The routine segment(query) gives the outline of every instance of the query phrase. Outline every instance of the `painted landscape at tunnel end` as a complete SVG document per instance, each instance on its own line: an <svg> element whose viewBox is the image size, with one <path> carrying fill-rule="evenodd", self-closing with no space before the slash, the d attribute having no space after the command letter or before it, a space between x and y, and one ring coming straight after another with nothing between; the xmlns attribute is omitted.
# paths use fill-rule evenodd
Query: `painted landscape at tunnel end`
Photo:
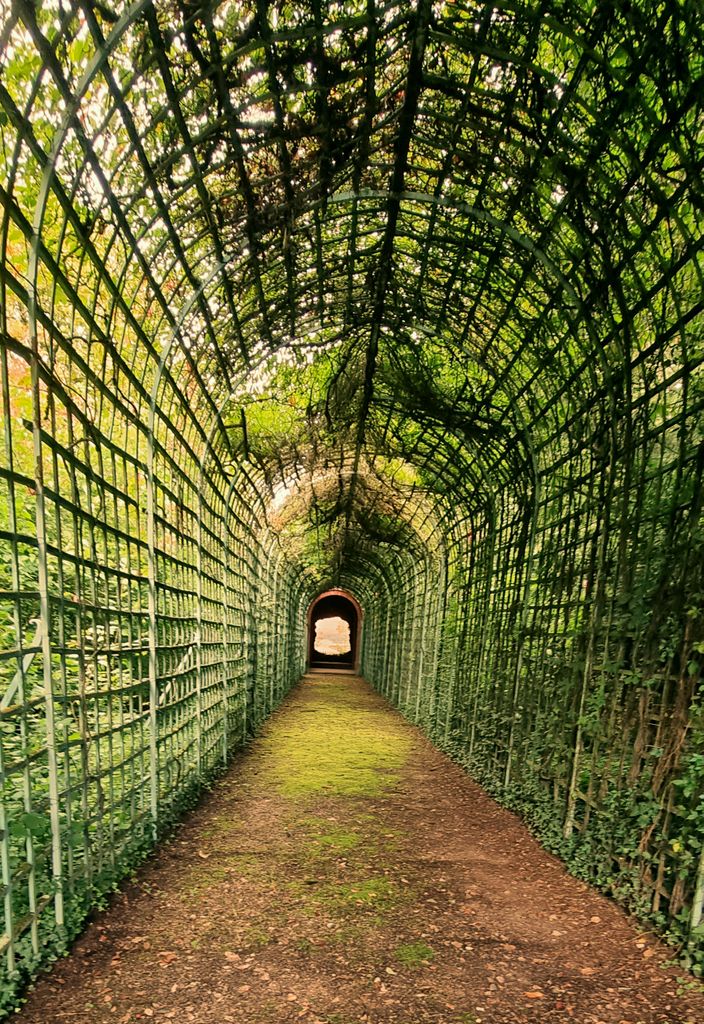
<svg viewBox="0 0 704 1024"><path fill-rule="evenodd" d="M361 606L355 597L349 592L335 587L318 595L310 605L307 616L308 630L308 667L312 669L334 668L355 671L359 670L363 618L364 614Z"/></svg>
<svg viewBox="0 0 704 1024"><path fill-rule="evenodd" d="M349 626L349 664L503 804L519 812L548 850L667 939L685 969L704 973L704 719L700 678L704 653L704 374L703 293L704 18L693 0L451 2L444 0L241 1L0 2L0 389L3 435L0 475L0 873L2 911L0 1013L11 1012L31 976L70 946L90 914L168 832L313 663L317 602Z"/></svg>

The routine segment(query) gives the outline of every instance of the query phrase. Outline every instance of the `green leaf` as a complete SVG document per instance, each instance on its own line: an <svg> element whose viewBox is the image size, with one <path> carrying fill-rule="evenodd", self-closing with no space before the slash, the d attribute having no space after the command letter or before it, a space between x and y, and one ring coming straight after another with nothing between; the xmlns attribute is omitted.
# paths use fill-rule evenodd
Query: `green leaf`
<svg viewBox="0 0 704 1024"><path fill-rule="evenodd" d="M25 812L15 821L10 825L10 834L17 838L25 838L30 835L40 837L47 835L51 829L51 824L48 818L32 812Z"/></svg>

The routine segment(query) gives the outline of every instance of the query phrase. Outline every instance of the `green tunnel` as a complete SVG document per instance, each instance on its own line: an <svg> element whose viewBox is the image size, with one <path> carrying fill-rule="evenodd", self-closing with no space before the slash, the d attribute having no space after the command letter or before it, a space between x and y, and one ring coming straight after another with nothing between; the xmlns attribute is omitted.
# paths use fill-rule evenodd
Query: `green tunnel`
<svg viewBox="0 0 704 1024"><path fill-rule="evenodd" d="M0 856L5 986L18 984L77 933L90 909L146 854L307 669L307 610L319 593L341 588L361 605L360 673L501 801L517 810L580 877L601 886L673 939L692 965L704 964L704 718L700 681L704 650L704 357L703 304L704 22L697 0L496 0L490 5L468 0L225 0L0 1L0 266L2 426L0 473Z"/></svg>

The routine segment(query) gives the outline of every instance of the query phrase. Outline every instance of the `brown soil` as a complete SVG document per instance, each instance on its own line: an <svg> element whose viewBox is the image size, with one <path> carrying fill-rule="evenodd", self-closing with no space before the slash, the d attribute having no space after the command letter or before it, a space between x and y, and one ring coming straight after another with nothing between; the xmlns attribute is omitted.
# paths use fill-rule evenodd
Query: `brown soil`
<svg viewBox="0 0 704 1024"><path fill-rule="evenodd" d="M306 680L270 720L262 736L241 756L207 799L76 944L72 953L37 984L16 1024L176 1021L198 1024L268 1024L300 1021L304 1024L477 1024L572 1021L587 1024L700 1024L704 1019L704 994L696 981L662 965L671 952L642 931L608 900L569 876L558 860L542 850L515 816L504 810L357 678L316 676Z"/></svg>

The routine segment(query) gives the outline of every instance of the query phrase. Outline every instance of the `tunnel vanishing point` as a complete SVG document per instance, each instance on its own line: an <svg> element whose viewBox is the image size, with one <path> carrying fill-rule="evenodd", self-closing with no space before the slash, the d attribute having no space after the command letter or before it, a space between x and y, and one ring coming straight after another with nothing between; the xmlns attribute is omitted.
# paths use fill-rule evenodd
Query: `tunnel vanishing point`
<svg viewBox="0 0 704 1024"><path fill-rule="evenodd" d="M573 868L669 935L690 967L704 964L704 720L700 682L704 650L703 405L704 20L696 0L509 0L497 3L393 0L258 2L2 0L0 33L2 466L0 472L1 781L0 838L5 986L17 986L76 935L91 907L150 849L300 677L310 656L307 610L326 591L344 591L358 602L364 621L351 627L360 673L501 801L516 809Z"/></svg>

